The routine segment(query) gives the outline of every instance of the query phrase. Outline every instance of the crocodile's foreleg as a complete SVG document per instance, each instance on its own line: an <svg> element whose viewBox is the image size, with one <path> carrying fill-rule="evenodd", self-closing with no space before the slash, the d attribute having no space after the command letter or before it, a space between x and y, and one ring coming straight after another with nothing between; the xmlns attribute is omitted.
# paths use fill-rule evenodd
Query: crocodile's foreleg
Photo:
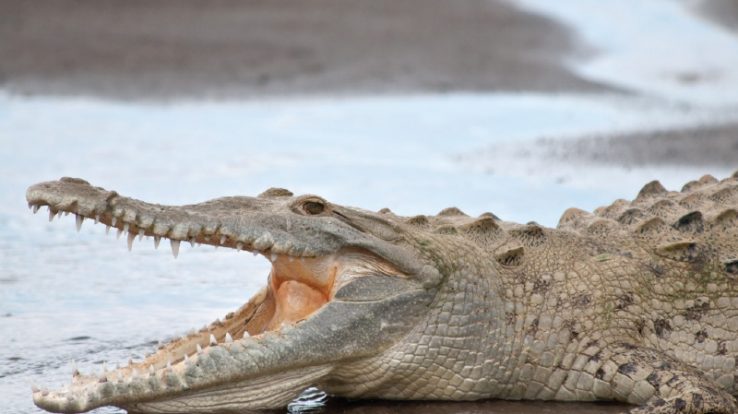
<svg viewBox="0 0 738 414"><path fill-rule="evenodd" d="M639 347L623 343L609 347L602 354L604 364L595 372L594 391L595 395L639 405L639 407L631 410L629 414L657 414L686 413L690 414L723 413L728 414L737 412L735 399L718 385L694 368L655 349Z"/></svg>

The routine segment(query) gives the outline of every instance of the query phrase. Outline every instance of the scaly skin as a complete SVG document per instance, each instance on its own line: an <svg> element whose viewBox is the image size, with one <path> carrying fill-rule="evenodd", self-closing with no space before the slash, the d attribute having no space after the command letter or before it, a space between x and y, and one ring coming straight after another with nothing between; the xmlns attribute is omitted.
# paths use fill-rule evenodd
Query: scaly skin
<svg viewBox="0 0 738 414"><path fill-rule="evenodd" d="M108 404L139 412L228 412L281 407L307 386L315 385L333 395L355 398L470 400L487 398L583 401L614 400L635 404L634 413L736 413L738 329L738 173L721 181L709 176L687 184L680 192L668 192L656 181L647 184L632 202L620 200L591 214L577 209L566 210L557 229L503 222L489 212L474 219L451 207L434 216L400 217L385 209L377 213L332 204L316 196L295 197L286 190L270 189L256 198L232 197L186 206L166 207L126 198L69 177L29 187L27 198L32 207L48 205L52 216L63 210L129 231L129 242L138 235L184 240L260 252L274 264L266 288L236 311L197 333L173 341L138 364L94 376L75 375L69 387L60 391L34 390L34 401L39 407L56 412L80 412Z"/></svg>

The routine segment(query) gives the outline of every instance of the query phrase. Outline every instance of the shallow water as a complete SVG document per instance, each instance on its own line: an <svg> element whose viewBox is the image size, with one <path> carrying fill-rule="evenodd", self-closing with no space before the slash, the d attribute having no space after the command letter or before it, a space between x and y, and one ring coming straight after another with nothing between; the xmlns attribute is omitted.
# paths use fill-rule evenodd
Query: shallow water
<svg viewBox="0 0 738 414"><path fill-rule="evenodd" d="M573 204L588 210L621 197L633 197L643 183L657 177L672 188L707 172L722 177L732 172L723 168L666 167L624 170L617 167L597 167L584 179L559 180L568 166L546 163L544 175L535 172L545 166L541 160L505 154L497 161L506 168L491 170L464 161L460 155L477 152L495 143L529 142L540 136L572 137L602 131L634 131L724 119L719 111L686 110L657 101L618 96L450 95L443 96L297 100L264 102L191 103L174 105L128 104L79 99L28 99L0 96L0 346L0 393L3 397L3 413L36 413L30 398L30 384L54 387L69 381L73 359L83 372L140 358L159 342L199 327L236 308L265 282L268 262L247 254L185 245L176 261L167 249L154 250L152 240L136 241L132 252L126 252L125 242L87 221L78 235L71 216L48 222L45 209L35 217L25 208L24 191L30 183L74 175L126 195L162 203L189 203L225 195L256 194L271 186L284 186L298 193L318 193L335 202L376 210L386 206L401 214L432 214L452 204L475 216L489 210L506 220L554 225L562 211ZM541 412L542 405L495 403L471 404L401 404L403 411ZM392 410L396 403L340 404L327 407L334 412ZM601 412L602 406L569 405L585 412ZM97 413L118 412L113 409L99 409Z"/></svg>

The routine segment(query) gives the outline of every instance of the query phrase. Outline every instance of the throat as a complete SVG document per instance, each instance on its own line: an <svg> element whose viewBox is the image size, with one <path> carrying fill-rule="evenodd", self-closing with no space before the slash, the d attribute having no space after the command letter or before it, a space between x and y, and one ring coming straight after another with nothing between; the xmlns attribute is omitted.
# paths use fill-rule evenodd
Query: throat
<svg viewBox="0 0 738 414"><path fill-rule="evenodd" d="M276 290L275 295L275 308L273 316L267 325L266 330L273 330L277 329L284 324L292 324L307 318L311 314L327 303L327 299L323 292L304 283L292 280L288 280L281 283Z"/></svg>

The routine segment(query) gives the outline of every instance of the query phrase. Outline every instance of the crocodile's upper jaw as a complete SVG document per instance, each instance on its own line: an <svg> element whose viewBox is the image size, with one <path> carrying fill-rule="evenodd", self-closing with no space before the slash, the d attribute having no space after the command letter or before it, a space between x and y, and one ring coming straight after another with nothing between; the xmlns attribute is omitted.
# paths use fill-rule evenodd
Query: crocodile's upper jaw
<svg viewBox="0 0 738 414"><path fill-rule="evenodd" d="M427 300L427 293L394 264L357 244L344 243L334 251L318 246L313 252L299 240L281 241L280 226L292 226L259 210L261 223L278 222L270 228L254 229L241 217L220 217L220 223L208 232L209 220L200 220L200 232L192 232L193 224L184 230L170 217L182 215L182 211L167 211L168 207L151 205L120 197L76 179L63 179L57 182L42 183L30 188L27 195L30 207L36 211L43 205L49 206L50 219L64 211L76 214L78 228L86 217L128 233L129 243L139 235L169 238L176 257L180 240L249 250L263 255L273 263L267 286L240 308L195 333L173 340L140 362L96 375L85 375L75 372L70 386L56 391L34 389L34 401L39 407L56 412L82 412L104 405L113 405L139 412L230 412L283 406L300 392L328 375L335 363L343 359L374 355L406 332L414 318L399 318L395 324L382 323L386 318L417 313L417 303ZM390 289L370 291L352 286L374 278L398 280ZM197 215L202 213L195 204L181 220L197 221Z"/></svg>

